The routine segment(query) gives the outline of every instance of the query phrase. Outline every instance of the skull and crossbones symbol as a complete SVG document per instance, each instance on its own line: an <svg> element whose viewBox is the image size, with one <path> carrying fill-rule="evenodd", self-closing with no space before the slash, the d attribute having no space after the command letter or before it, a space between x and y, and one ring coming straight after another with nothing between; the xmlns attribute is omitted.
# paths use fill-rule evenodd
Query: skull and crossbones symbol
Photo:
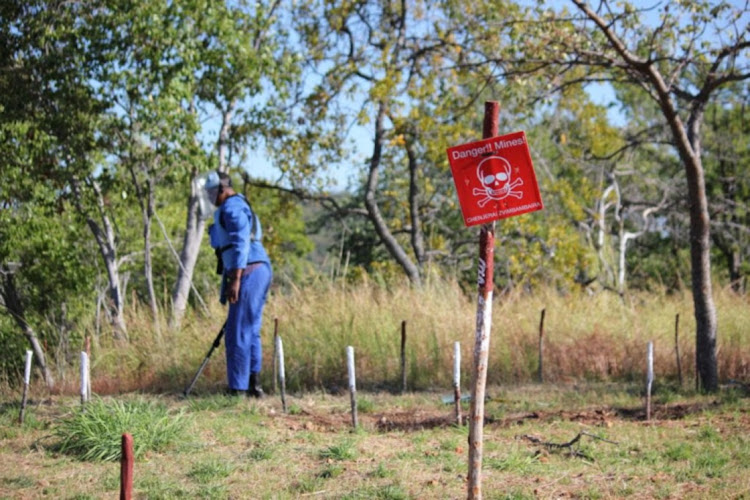
<svg viewBox="0 0 750 500"><path fill-rule="evenodd" d="M477 175L482 185L482 188L473 188L473 195L485 197L478 202L479 208L483 207L491 200L502 200L509 196L521 199L523 195L523 191L515 191L514 188L523 185L523 180L519 178L512 180L511 177L512 168L509 162L505 158L497 156L491 156L481 161L477 168Z"/></svg>

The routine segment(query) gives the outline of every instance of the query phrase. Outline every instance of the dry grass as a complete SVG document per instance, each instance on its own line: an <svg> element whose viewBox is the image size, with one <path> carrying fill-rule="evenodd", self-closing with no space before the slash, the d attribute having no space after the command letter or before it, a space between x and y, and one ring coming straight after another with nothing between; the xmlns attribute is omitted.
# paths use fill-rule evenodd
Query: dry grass
<svg viewBox="0 0 750 500"><path fill-rule="evenodd" d="M216 304L208 317L188 316L179 332L162 325L160 337L137 304L129 310L130 342L116 342L106 335L93 339L92 391L129 400L132 390L166 404L171 411L186 411L190 424L183 441L168 450L150 453L135 465L137 498L465 498L467 429L452 426L452 406L440 403L440 395L450 393L453 341L462 342L464 389L469 378L476 311L475 296L466 297L455 284L439 282L416 291L405 286L386 289L365 282L352 288L328 285L272 295L267 306L263 334L266 349L264 383L270 389L271 352L274 318L278 318L286 356L289 414L283 414L277 398L257 402L216 396L224 384L224 349L216 351L189 401L171 395L182 391L205 356L223 320L224 311ZM485 498L739 498L750 493L750 408L746 394L734 390L711 396L692 393L694 329L690 296L631 295L624 301L612 294L562 296L553 292L495 298L489 376L491 386L485 433ZM110 498L118 494L119 466L86 462L55 452L54 428L76 405L77 369L72 366L58 373L58 390L51 396L34 381L25 425L16 424L20 391L7 387L0 392L0 498ZM718 289L720 379L747 380L750 355L749 299ZM518 438L527 434L549 442L565 443L584 429L620 443L583 441L580 449L594 460L576 459ZM656 374L654 422L644 422L641 395L647 341L655 341ZM356 347L361 430L351 432L344 348ZM422 391L399 396L379 389L400 388L399 356L401 322L406 320L409 388ZM545 308L545 380L553 385L525 385L536 377L539 316ZM674 320L680 313L680 344L686 391L675 388Z"/></svg>
<svg viewBox="0 0 750 500"><path fill-rule="evenodd" d="M433 282L418 291L405 285L387 289L366 281L354 286L322 284L285 293L273 292L266 307L263 331L264 359L263 384L271 387L274 318L278 320L278 331L284 342L287 387L290 392L317 390L335 392L346 389L345 347L352 344L355 350L358 387L365 389L401 389L400 357L401 323L406 321L407 343L407 371L409 388L416 390L451 387L453 342L461 342L464 380L469 380L474 342L476 296L464 294L454 282ZM694 382L694 323L690 295L631 294L624 300L612 293L563 295L551 290L536 294L495 297L488 377L491 384L522 383L537 380L539 320L542 309L546 310L544 378L548 382L641 380L645 374L646 343L655 342L655 365L657 380L675 382L677 377L674 336L676 314L680 315L679 334L684 386L691 387ZM94 338L92 350L92 385L95 393L112 394L136 390L177 393L183 390L206 355L224 319L225 311L214 299L211 308L208 317L192 312L177 332L162 324L158 336L146 311L135 303L128 311L130 342L116 341L106 334ZM739 297L726 290L715 291L719 322L718 343L720 381L749 381L750 370L750 296ZM223 346L214 353L196 388L198 392L217 392L224 386L225 375ZM77 385L77 367L71 364L58 373L58 393L73 394Z"/></svg>

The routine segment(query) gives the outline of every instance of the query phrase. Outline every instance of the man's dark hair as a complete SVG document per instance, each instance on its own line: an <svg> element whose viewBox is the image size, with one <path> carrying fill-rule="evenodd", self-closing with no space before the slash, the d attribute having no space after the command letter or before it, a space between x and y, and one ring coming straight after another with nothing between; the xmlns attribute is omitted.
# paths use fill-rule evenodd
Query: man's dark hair
<svg viewBox="0 0 750 500"><path fill-rule="evenodd" d="M232 187L232 182L231 177L227 174L226 173L217 171L218 176L219 178L220 184L223 188Z"/></svg>

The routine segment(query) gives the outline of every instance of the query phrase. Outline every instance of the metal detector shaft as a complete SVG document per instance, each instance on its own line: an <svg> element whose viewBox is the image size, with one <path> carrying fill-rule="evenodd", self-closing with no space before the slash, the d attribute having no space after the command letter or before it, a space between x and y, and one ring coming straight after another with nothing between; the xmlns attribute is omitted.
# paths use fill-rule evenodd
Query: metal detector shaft
<svg viewBox="0 0 750 500"><path fill-rule="evenodd" d="M220 346L221 339L225 332L226 322L225 322L214 341L205 358L188 386L183 393L186 398L193 389L196 382L199 377L207 364L214 350Z"/></svg>

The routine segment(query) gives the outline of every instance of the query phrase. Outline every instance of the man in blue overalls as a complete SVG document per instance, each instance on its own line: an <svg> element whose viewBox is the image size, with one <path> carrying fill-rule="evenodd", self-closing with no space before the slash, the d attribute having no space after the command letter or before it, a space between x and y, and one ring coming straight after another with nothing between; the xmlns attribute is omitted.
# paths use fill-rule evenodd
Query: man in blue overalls
<svg viewBox="0 0 750 500"><path fill-rule="evenodd" d="M261 225L246 199L232 189L230 176L221 172L210 172L206 178L204 189L210 201L219 208L214 212L214 223L209 227L210 243L216 252L222 277L220 300L222 304L230 303L225 329L225 336L228 388L229 394L240 394L246 391L249 396L259 398L263 396L259 375L262 365L262 351L260 334L263 310L272 277L270 260L261 242L262 234Z"/></svg>

